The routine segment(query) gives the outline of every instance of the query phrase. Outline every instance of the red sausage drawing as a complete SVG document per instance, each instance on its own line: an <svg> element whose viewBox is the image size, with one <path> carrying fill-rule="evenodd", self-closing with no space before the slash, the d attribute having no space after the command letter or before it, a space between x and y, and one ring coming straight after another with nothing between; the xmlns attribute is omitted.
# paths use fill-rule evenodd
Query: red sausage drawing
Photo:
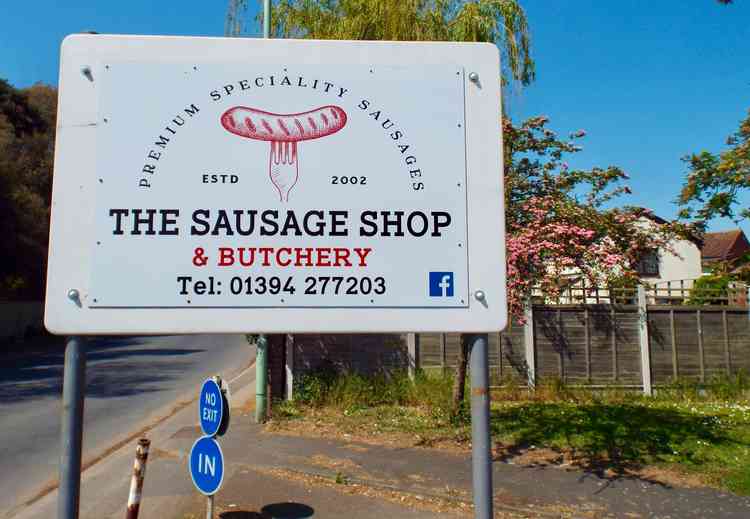
<svg viewBox="0 0 750 519"><path fill-rule="evenodd" d="M347 121L347 115L341 107L328 105L307 112L288 114L278 114L243 106L236 106L225 111L220 118L221 125L232 134L255 140L270 141L269 172L270 179L278 191L281 201L288 201L289 193L296 183L299 175L297 142L316 139L336 133L344 127Z"/></svg>

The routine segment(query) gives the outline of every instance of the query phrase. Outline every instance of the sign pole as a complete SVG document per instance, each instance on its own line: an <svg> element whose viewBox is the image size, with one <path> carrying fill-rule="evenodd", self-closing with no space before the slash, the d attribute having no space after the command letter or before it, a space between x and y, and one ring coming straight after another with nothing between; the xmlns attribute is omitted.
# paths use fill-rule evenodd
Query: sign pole
<svg viewBox="0 0 750 519"><path fill-rule="evenodd" d="M211 496L207 496L207 507L206 518L209 519L213 519L214 499L214 495L209 495Z"/></svg>
<svg viewBox="0 0 750 519"><path fill-rule="evenodd" d="M267 347L268 343L267 338L263 333L258 338L256 345L256 410L255 417L257 423L264 423L267 415L267 400L266 396L267 390ZM270 0L264 0L263 5L263 38L270 38L270 30L271 4Z"/></svg>
<svg viewBox="0 0 750 519"><path fill-rule="evenodd" d="M488 340L488 334L477 334L465 338L471 343L470 358L471 400L473 489L475 515L475 519L493 519L493 497L489 395Z"/></svg>
<svg viewBox="0 0 750 519"><path fill-rule="evenodd" d="M83 420L85 384L86 352L84 338L73 336L68 338L65 351L61 432L61 446L58 505L58 519L77 519L79 513Z"/></svg>
<svg viewBox="0 0 750 519"><path fill-rule="evenodd" d="M263 38L270 38L270 33L271 1L269 0L264 0L263 9Z"/></svg>
<svg viewBox="0 0 750 519"><path fill-rule="evenodd" d="M267 361L268 343L266 335L259 335L256 345L257 350L256 357L256 410L255 417L257 423L264 423L266 419L267 401Z"/></svg>

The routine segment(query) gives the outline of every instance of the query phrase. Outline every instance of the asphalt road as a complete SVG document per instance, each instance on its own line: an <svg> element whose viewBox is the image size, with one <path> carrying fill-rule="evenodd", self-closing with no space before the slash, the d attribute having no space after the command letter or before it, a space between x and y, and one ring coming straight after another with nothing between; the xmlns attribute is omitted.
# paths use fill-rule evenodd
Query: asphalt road
<svg viewBox="0 0 750 519"><path fill-rule="evenodd" d="M208 376L220 374L229 380L252 362L256 351L246 343L244 336L230 335L211 335L101 339L88 345L87 384L84 423L84 460L100 454L115 443L170 410L178 401L197 393L200 383ZM60 348L22 355L0 356L0 484L0 517L16 505L40 490L44 484L56 478L58 466L62 380L64 351Z"/></svg>

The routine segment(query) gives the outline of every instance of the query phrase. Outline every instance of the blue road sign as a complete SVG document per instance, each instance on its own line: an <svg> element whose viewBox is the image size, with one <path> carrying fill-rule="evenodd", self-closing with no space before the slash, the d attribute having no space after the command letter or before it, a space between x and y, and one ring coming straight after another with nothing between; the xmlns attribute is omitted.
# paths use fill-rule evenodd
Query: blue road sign
<svg viewBox="0 0 750 519"><path fill-rule="evenodd" d="M195 487L203 494L208 496L216 493L221 486L223 480L224 470L224 465L223 454L217 441L213 437L205 436L198 439L193 445L190 453L189 466L190 474Z"/></svg>
<svg viewBox="0 0 750 519"><path fill-rule="evenodd" d="M210 436L215 436L221 427L224 408L224 399L220 388L216 381L212 379L207 379L203 384L200 392L199 401L199 415L201 428L205 435Z"/></svg>

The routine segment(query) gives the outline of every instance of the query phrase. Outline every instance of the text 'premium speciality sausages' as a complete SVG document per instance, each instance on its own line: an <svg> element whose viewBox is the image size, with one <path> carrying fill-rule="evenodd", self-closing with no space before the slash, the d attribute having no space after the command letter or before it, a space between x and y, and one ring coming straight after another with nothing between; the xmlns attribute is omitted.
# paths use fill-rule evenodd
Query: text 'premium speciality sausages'
<svg viewBox="0 0 750 519"><path fill-rule="evenodd" d="M316 139L336 133L346 125L347 119L346 112L338 106L328 105L310 111L291 114L277 114L250 107L238 106L229 109L223 113L220 119L221 125L232 134L251 139L271 142L269 161L269 177L279 193L280 201L288 201L289 193L296 183L299 175L297 142Z"/></svg>

